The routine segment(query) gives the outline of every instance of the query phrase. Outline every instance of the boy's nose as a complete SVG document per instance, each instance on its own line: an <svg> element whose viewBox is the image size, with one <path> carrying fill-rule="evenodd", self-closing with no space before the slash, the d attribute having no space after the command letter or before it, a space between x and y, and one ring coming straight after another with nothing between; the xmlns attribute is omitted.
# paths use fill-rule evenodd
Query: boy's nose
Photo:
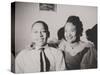
<svg viewBox="0 0 100 75"><path fill-rule="evenodd" d="M41 31L40 33L40 37L43 37L43 35Z"/></svg>

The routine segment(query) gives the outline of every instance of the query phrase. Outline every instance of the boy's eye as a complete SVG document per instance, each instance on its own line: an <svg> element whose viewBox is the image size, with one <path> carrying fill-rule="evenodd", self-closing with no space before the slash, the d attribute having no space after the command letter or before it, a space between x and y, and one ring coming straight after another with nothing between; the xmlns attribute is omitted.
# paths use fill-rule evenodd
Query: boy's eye
<svg viewBox="0 0 100 75"><path fill-rule="evenodd" d="M38 33L38 31L34 31L34 33Z"/></svg>
<svg viewBox="0 0 100 75"><path fill-rule="evenodd" d="M71 32L75 32L73 29Z"/></svg>
<svg viewBox="0 0 100 75"><path fill-rule="evenodd" d="M68 30L64 31L67 32L67 31Z"/></svg>
<svg viewBox="0 0 100 75"><path fill-rule="evenodd" d="M44 33L46 33L46 31L41 31Z"/></svg>

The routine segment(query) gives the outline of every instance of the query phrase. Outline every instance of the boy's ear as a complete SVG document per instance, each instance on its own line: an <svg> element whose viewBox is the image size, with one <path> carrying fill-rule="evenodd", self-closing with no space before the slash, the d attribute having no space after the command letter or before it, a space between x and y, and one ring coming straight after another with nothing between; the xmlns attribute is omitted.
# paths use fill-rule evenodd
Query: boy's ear
<svg viewBox="0 0 100 75"><path fill-rule="evenodd" d="M47 35L48 39L50 36L50 32L48 30Z"/></svg>

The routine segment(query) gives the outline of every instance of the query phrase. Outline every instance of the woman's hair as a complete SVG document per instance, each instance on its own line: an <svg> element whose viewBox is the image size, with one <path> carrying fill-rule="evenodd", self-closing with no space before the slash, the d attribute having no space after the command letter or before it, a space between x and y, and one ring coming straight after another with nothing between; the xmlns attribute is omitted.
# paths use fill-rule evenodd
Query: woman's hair
<svg viewBox="0 0 100 75"><path fill-rule="evenodd" d="M46 32L48 38L49 36L50 38L50 33L48 27L48 26L44 21L38 20L40 21L36 21L36 22L32 24L32 29L36 23L41 23L43 26Z"/></svg>
<svg viewBox="0 0 100 75"><path fill-rule="evenodd" d="M76 36L78 37L82 36L83 30L83 25L79 17L77 16L69 16L66 23L70 22L71 23L76 27Z"/></svg>
<svg viewBox="0 0 100 75"><path fill-rule="evenodd" d="M64 33L63 35L64 31L64 27L63 27L59 29L57 33L58 37L58 40L64 39Z"/></svg>

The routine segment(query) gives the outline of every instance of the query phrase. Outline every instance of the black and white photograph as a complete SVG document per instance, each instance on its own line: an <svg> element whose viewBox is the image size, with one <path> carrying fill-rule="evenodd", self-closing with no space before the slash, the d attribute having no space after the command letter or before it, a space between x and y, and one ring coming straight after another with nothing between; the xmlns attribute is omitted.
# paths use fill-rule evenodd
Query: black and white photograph
<svg viewBox="0 0 100 75"><path fill-rule="evenodd" d="M44 3L24 2L14 2L12 3L11 4L11 71L14 73L29 73L42 72L61 71L77 70L90 69L97 69L98 65L97 54L98 53L97 34L98 25L97 16L98 7L94 6L86 6L76 5L58 4Z"/></svg>

